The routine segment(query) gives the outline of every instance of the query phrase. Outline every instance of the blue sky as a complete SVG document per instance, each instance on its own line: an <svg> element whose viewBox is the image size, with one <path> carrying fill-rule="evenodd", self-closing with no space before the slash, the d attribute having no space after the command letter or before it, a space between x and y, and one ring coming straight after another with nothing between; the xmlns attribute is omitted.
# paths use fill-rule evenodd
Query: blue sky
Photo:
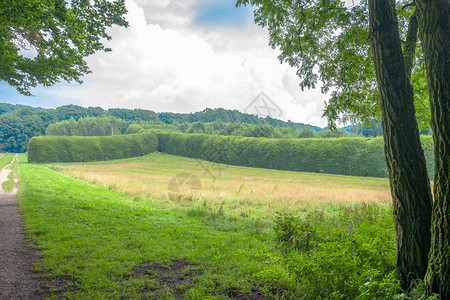
<svg viewBox="0 0 450 300"><path fill-rule="evenodd" d="M52 108L67 104L75 104L74 100L50 94L49 92L54 88L50 87L38 87L32 90L33 96L30 97L21 95L17 90L8 85L6 82L0 82L0 102L4 102L12 104L22 104L31 106L35 107Z"/></svg>
<svg viewBox="0 0 450 300"><path fill-rule="evenodd" d="M195 6L195 17L194 22L200 26L211 27L217 26L243 28L253 23L253 9L249 6L247 7L243 6L236 8L235 1L233 0L223 0L219 1L207 0Z"/></svg>
<svg viewBox="0 0 450 300"><path fill-rule="evenodd" d="M279 53L268 46L268 34L266 30L258 27L253 23L253 11L251 7L235 7L235 0L126 0L128 12L127 17L130 24L129 28L111 28L110 33L114 39L106 45L114 50L110 53L98 53L86 59L92 72L84 78L84 84L62 82L52 87L39 87L32 90L34 97L23 96L3 82L0 83L0 102L44 107L51 108L67 104L75 104L85 106L99 106L106 109L114 107L150 109L154 111L193 112L202 110L207 107L212 108L220 107L242 111L261 92L267 94L284 112L282 119L322 126L327 124L321 117L325 96L316 91L301 91L294 69L278 61L277 57Z"/></svg>

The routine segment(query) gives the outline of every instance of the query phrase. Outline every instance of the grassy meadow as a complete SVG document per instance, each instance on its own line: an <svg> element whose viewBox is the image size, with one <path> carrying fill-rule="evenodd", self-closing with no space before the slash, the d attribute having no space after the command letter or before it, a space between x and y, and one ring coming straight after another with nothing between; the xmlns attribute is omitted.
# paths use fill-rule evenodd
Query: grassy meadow
<svg viewBox="0 0 450 300"><path fill-rule="evenodd" d="M15 186L15 173L17 165L17 158L16 154L10 153L6 154L2 153L0 153L0 170L7 166L11 171L6 179L2 184L0 188L4 191L9 193L12 192Z"/></svg>
<svg viewBox="0 0 450 300"><path fill-rule="evenodd" d="M212 210L223 210L229 214L253 218L271 219L280 211L289 210L295 212L304 212L315 208L334 207L338 205L349 205L358 203L379 204L385 205L391 203L388 179L382 178L357 177L310 173L304 173L234 166L230 166L160 153L154 153L143 157L97 163L52 165L52 168L66 174L115 190L123 191L136 196L142 201L150 201L164 208L174 208L178 206L206 206Z"/></svg>
<svg viewBox="0 0 450 300"><path fill-rule="evenodd" d="M2 183L2 188L4 191L9 193L12 192L16 184L15 180L15 176L17 167L18 159L18 155L16 154L15 153L9 165L10 172L8 175L7 180Z"/></svg>
<svg viewBox="0 0 450 300"><path fill-rule="evenodd" d="M30 242L40 249L40 260L33 268L49 282L40 292L54 299L357 299L388 299L401 292L394 275L395 263L395 242L387 179L336 176L214 165L202 161L155 153L144 157L97 163L48 165L28 164L24 155L19 156L19 206Z"/></svg>
<svg viewBox="0 0 450 300"><path fill-rule="evenodd" d="M0 153L0 170L4 168L6 166L11 163L15 155L16 154L10 153Z"/></svg>

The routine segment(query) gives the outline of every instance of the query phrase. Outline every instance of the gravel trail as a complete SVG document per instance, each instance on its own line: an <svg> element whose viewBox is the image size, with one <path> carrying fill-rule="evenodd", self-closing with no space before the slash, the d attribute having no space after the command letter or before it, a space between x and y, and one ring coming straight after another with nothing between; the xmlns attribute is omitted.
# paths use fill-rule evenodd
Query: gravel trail
<svg viewBox="0 0 450 300"><path fill-rule="evenodd" d="M1 185L7 178L10 171L7 166L0 171L0 300L30 299L39 299L43 298L37 294L37 290L40 286L38 277L31 270L31 265L36 259L36 251L27 245L24 240L25 236L23 231L21 214L20 216L17 206L17 177L15 177L16 184L12 193L8 193L4 192ZM17 153L16 155L13 161L17 160Z"/></svg>

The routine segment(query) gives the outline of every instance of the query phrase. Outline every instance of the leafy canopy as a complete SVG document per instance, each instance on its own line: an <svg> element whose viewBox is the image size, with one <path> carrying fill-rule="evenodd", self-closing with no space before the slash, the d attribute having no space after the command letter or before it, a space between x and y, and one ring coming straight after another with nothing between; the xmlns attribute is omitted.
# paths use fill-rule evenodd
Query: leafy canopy
<svg viewBox="0 0 450 300"><path fill-rule="evenodd" d="M99 50L111 51L102 44L103 40L111 40L105 29L113 25L129 26L123 17L126 13L124 0L71 0L67 2L63 0L0 0L0 80L5 81L24 95L31 95L30 89L38 84L50 86L62 80L70 81L74 80L81 83L81 77L90 72L84 58Z"/></svg>
<svg viewBox="0 0 450 300"><path fill-rule="evenodd" d="M282 51L278 59L297 69L297 74L301 79L300 84L301 88L315 88L321 82L321 92L331 94L323 114L329 119L329 126L335 127L336 122L373 124L379 120L381 114L378 103L379 97L377 88L369 37L369 26L367 1L354 1L349 7L344 1L338 0L237 0L237 6L244 5L253 5L255 9L254 15L255 23L268 29L270 39L269 43L272 48L278 48ZM418 46L411 80L416 90L416 107L420 125L424 130L429 124L429 111L427 90L423 59ZM403 1L398 1L398 18L402 39L406 39L408 20L414 11L414 7L404 5Z"/></svg>

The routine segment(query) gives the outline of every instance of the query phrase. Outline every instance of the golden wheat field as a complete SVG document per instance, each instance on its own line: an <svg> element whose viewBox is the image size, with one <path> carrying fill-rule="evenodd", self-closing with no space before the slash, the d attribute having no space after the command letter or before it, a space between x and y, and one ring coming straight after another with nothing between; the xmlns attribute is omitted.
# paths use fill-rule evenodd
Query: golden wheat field
<svg viewBox="0 0 450 300"><path fill-rule="evenodd" d="M308 210L312 208L359 203L363 202L368 203L391 204L388 179L382 178L372 178L296 172L224 165L193 159L158 153L154 153L143 157L104 162L80 164L60 164L51 166L68 175L113 189L136 195L136 201L148 201L163 207L206 205L209 209L218 209L246 217L273 217L276 212L285 210L300 211Z"/></svg>

